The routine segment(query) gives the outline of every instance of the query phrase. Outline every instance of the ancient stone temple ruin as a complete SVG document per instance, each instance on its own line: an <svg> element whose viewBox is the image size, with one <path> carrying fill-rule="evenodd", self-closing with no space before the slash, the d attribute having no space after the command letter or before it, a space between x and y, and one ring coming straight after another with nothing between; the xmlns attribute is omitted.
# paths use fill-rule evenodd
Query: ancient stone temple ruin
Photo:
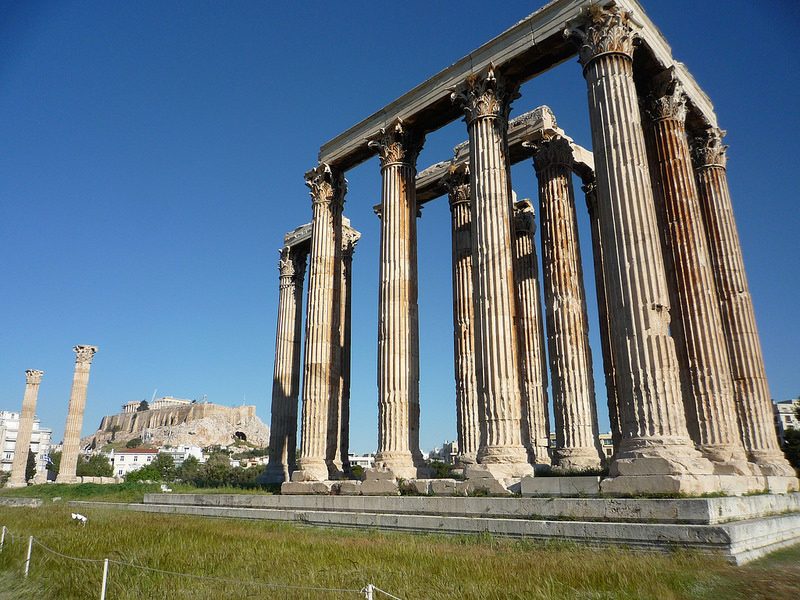
<svg viewBox="0 0 800 600"><path fill-rule="evenodd" d="M726 147L711 103L636 1L555 0L462 59L320 147L319 163L305 175L311 194L312 222L287 234L280 258L280 295L272 410L271 454L267 481L284 482L284 492L301 492L301 485L340 479L348 472L350 285L353 251L359 236L343 217L347 170L377 155L381 173L378 356L378 444L374 480L426 479L419 444L419 346L416 221L421 204L446 195L451 207L455 386L454 404L461 464L469 481L492 480L506 490L547 466L567 472L601 468L593 369L602 368L615 451L600 489L607 494L786 492L797 488L797 478L778 447L761 349L726 177ZM558 126L552 110L545 106L511 119L521 84L576 55L575 75L586 79L592 150L581 148ZM456 147L453 159L418 171L417 158L427 134L463 116L467 142ZM530 159L538 181L539 203L513 202L510 164ZM584 293L581 253L592 252L597 295L593 300ZM309 271L304 355L301 351L302 289L307 262ZM588 211L592 239L578 240L577 214ZM600 331L602 355L593 357L587 340L590 326ZM298 402L302 403L300 454L294 463ZM586 305L597 301L599 323L588 323ZM555 446L551 448L548 385L552 393ZM576 198L572 175L580 177L584 199Z"/></svg>

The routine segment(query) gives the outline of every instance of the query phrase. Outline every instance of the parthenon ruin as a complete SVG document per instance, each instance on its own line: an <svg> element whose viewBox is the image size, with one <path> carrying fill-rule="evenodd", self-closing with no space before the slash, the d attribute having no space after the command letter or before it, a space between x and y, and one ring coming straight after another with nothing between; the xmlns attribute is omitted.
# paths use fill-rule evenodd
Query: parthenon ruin
<svg viewBox="0 0 800 600"><path fill-rule="evenodd" d="M777 445L765 370L726 177L726 149L711 103L636 0L555 0L321 147L318 164L305 175L312 197L312 222L287 234L280 258L280 295L273 393L270 467L264 478L298 492L297 484L341 479L348 474L350 291L353 251L359 235L343 216L347 170L377 155L381 173L378 353L378 441L375 477L411 480L427 476L419 446L419 346L416 221L421 204L446 195L451 207L455 386L454 399L460 462L468 478L491 478L507 488L543 467L566 473L600 469L603 459L599 444L593 369L602 364L615 451L600 489L607 494L784 492L797 489L798 479ZM576 55L587 85L592 151L580 147L559 127L550 108L543 106L514 119L509 118L521 84ZM454 157L417 173L417 158L427 135L463 115L468 141L455 148ZM541 280L533 203L513 200L510 165L531 158L539 186ZM599 322L589 324L580 255L592 251ZM573 174L581 179L592 239L579 240ZM306 262L309 270L304 353L301 358L302 293ZM588 339L590 325L600 332L602 356L592 356ZM300 454L294 464L298 402L302 399ZM552 397L555 446L550 445L548 382Z"/></svg>

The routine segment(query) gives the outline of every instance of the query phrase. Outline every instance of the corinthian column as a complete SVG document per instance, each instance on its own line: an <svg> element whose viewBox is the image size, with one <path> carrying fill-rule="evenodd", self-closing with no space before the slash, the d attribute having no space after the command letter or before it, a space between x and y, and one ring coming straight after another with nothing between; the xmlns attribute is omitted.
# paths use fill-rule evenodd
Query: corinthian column
<svg viewBox="0 0 800 600"><path fill-rule="evenodd" d="M265 483L281 483L289 480L291 473L295 468L296 437L301 348L301 314L303 283L306 266L306 252L301 252L295 247L285 247L280 251L279 268L279 297L271 412L269 464L261 479Z"/></svg>
<svg viewBox="0 0 800 600"><path fill-rule="evenodd" d="M726 146L722 145L723 130L710 129L692 141L700 200L726 345L728 350L741 438L749 459L757 464L764 474L795 477L794 471L786 460L778 445L772 407L752 301L747 280L726 174Z"/></svg>
<svg viewBox="0 0 800 600"><path fill-rule="evenodd" d="M468 128L470 148L470 185L472 225L473 285L476 326L475 332L479 402L482 409L482 437L477 459L497 478L527 476L533 472L522 443L521 430L521 398L518 350L515 322L516 314L512 248L512 204L508 156L507 127L511 102L518 96L518 87L508 82L491 64L486 71L469 77L451 97L464 108Z"/></svg>
<svg viewBox="0 0 800 600"><path fill-rule="evenodd" d="M716 471L723 474L751 474L739 436L728 356L702 221L685 127L686 102L681 85L666 72L655 84L655 89L647 100L649 120L649 138L660 228L663 238L666 263L670 266L668 281L673 317L672 333L685 383L684 403L690 435L703 454L715 463Z"/></svg>
<svg viewBox="0 0 800 600"><path fill-rule="evenodd" d="M585 30L575 31L582 39L579 55L588 87L589 109L598 188L598 208L603 246L605 286L609 302L617 387L623 424L620 448L610 467L610 478L603 480L603 490L612 493L663 492L703 492L719 490L717 478L708 477L714 467L695 450L687 430L674 343L670 335L669 298L632 66L634 34L628 20L628 14L616 7L605 9L593 7L584 24Z"/></svg>
<svg viewBox="0 0 800 600"><path fill-rule="evenodd" d="M64 436L62 456L57 481L59 483L74 483L76 479L76 469L80 446L80 436L86 400L90 366L98 347L83 345L79 345L72 348L76 354L76 360Z"/></svg>
<svg viewBox="0 0 800 600"><path fill-rule="evenodd" d="M572 179L572 152L567 139L557 138L534 145L533 160L539 184L545 302L547 318L547 331L556 433L555 466L566 469L582 470L599 467L601 462L592 372L591 352L588 339L588 325Z"/></svg>
<svg viewBox="0 0 800 600"><path fill-rule="evenodd" d="M452 167L446 181L452 220L452 270L453 292L454 360L458 446L458 463L463 466L476 462L481 435L480 428L478 394L475 367L473 287L472 282L471 220L469 178L468 167Z"/></svg>
<svg viewBox="0 0 800 600"><path fill-rule="evenodd" d="M342 228L342 211L346 189L346 182L342 174L321 163L305 175L312 199L312 232L309 262L309 276L302 397L303 401L302 413L301 450L297 471L292 474L292 481L323 481L329 476L328 445L332 416L336 416L338 409L339 368L338 364L340 339L339 325L340 317L340 271Z"/></svg>
<svg viewBox="0 0 800 600"><path fill-rule="evenodd" d="M378 138L370 142L370 147L376 149L380 158L382 178L378 361L379 412L378 435L378 451L375 458L375 467L391 470L398 478L414 478L423 463L419 442L419 352L417 290L416 218L418 212L415 181L417 157L424 139L399 120L382 131Z"/></svg>
<svg viewBox="0 0 800 600"><path fill-rule="evenodd" d="M42 379L43 371L37 370L26 370L26 383L14 452L14 458L10 478L5 485L10 488L26 486L26 470L39 387Z"/></svg>
<svg viewBox="0 0 800 600"><path fill-rule="evenodd" d="M527 430L522 433L531 464L551 465L549 450L549 413L547 387L548 383L547 376L537 254L535 242L535 211L529 200L523 200L514 205L514 269L519 312L517 332L519 336L523 399L523 423Z"/></svg>
<svg viewBox="0 0 800 600"><path fill-rule="evenodd" d="M333 459L334 464L339 471L345 475L350 473L349 450L350 381L351 365L351 313L352 297L351 286L353 253L360 237L360 233L348 227L343 232L341 271L341 298L340 307L341 361L338 417L339 421L338 434L335 445L335 455Z"/></svg>
<svg viewBox="0 0 800 600"><path fill-rule="evenodd" d="M599 323L599 330L609 417L614 455L618 449L621 439L621 422L611 338L610 317L608 310L608 299L605 288L604 275L605 270L599 216L598 216L596 183L592 180L585 183L582 188L584 192L590 221L593 253L593 261Z"/></svg>

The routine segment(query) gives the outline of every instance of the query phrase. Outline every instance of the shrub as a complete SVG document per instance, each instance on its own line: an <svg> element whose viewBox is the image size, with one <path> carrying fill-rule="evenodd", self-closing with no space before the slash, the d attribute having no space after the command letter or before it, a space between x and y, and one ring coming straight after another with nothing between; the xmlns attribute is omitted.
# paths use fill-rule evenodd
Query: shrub
<svg viewBox="0 0 800 600"><path fill-rule="evenodd" d="M87 459L79 455L76 467L76 476L102 477L109 477L113 476L113 468L106 456L102 454L94 454Z"/></svg>

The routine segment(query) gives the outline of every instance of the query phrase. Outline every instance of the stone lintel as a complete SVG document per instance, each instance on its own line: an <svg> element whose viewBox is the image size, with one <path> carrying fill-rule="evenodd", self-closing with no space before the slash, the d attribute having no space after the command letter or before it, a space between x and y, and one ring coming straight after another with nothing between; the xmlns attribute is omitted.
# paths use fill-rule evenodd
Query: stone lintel
<svg viewBox="0 0 800 600"><path fill-rule="evenodd" d="M284 237L284 246L291 248L300 248L304 246L309 246L312 232L312 224L309 222L294 229L286 233ZM352 232L360 236L360 233L351 227L349 218L343 216L342 219L343 232Z"/></svg>
<svg viewBox="0 0 800 600"><path fill-rule="evenodd" d="M594 178L594 162L592 152L578 145L558 127L555 116L548 106L544 105L510 120L508 133L509 161L514 164L530 158L531 152L524 144L556 137L562 137L568 140L573 153L575 173L585 182ZM468 142L463 142L454 148L454 155L453 159L436 163L419 172L416 178L417 200L419 204L433 200L447 193L444 179L451 167L469 164L469 149Z"/></svg>
<svg viewBox="0 0 800 600"><path fill-rule="evenodd" d="M582 13L597 0L554 0L517 23L502 33L323 145L319 153L319 160L343 170L349 169L372 157L375 151L368 147L366 140L374 138L382 129L399 118L423 132L433 131L460 117L462 112L450 101L450 93L471 74L479 72L491 63L518 83L522 83L577 55L577 46L563 34L568 23L579 23ZM633 12L633 20L640 38L657 64L664 68L674 67L677 75L683 85L693 113L699 113L698 118L713 127L717 127L713 105L683 64L674 60L670 47L663 35L648 17L637 0L616 0L616 5Z"/></svg>

